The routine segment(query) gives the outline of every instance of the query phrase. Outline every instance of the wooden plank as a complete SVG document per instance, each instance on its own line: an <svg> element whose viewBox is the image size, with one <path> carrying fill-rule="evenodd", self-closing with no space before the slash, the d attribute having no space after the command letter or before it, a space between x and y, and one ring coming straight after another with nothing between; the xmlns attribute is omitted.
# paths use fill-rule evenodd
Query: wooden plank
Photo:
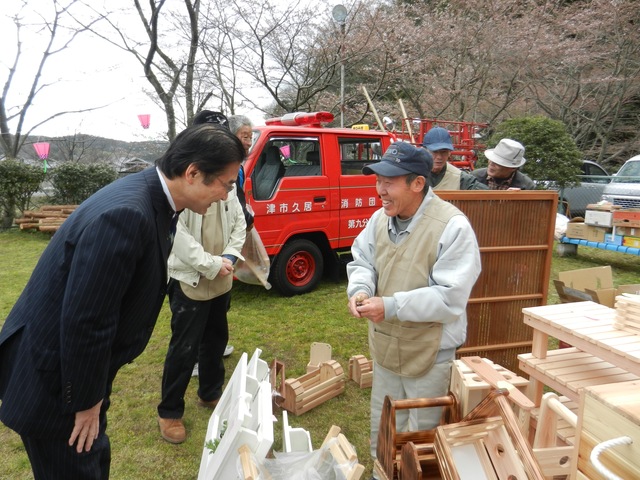
<svg viewBox="0 0 640 480"><path fill-rule="evenodd" d="M513 384L509 382L489 364L479 357L476 356L472 357L462 357L461 359L465 364L479 375L485 381L495 388L506 388L509 392L509 399L524 410L530 410L536 406L528 397L516 388Z"/></svg>

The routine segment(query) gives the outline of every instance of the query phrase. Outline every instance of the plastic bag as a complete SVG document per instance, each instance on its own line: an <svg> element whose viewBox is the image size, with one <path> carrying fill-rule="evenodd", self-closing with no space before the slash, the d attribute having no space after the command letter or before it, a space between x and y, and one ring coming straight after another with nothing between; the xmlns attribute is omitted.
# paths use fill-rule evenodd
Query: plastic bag
<svg viewBox="0 0 640 480"><path fill-rule="evenodd" d="M559 241L565 234L567 229L567 225L569 222L569 218L562 214L558 213L556 215L555 229L554 236L555 240Z"/></svg>
<svg viewBox="0 0 640 480"><path fill-rule="evenodd" d="M238 260L235 267L235 277L240 281L244 283L263 286L267 289L272 288L268 280L270 269L270 260L259 234L254 226L247 234L241 253L245 261Z"/></svg>
<svg viewBox="0 0 640 480"><path fill-rule="evenodd" d="M258 471L258 480L346 480L344 469L348 469L356 464L357 460L340 465L330 453L330 445L337 440L332 438L328 443L317 450L310 452L273 452L274 458L265 458L258 461L255 456L251 455L252 461ZM237 458L236 467L240 478L245 478L243 471L241 457Z"/></svg>

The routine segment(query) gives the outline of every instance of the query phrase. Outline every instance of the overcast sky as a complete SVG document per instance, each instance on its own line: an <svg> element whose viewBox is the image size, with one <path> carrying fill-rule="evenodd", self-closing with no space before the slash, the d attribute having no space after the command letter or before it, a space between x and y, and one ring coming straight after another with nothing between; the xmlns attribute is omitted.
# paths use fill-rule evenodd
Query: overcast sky
<svg viewBox="0 0 640 480"><path fill-rule="evenodd" d="M29 111L23 133L46 117L57 112L105 106L96 110L79 114L63 115L36 129L32 134L37 135L55 136L83 133L129 141L142 140L164 139L167 127L164 114L144 93L152 88L144 77L142 69L133 56L115 48L103 41L85 35L78 39L65 51L53 56L47 61L44 74L47 83L53 84L39 93ZM23 58L17 70L21 75L15 78L7 107L24 104L25 94L33 79L33 74L44 48L43 41L47 37L27 36L26 31L23 40ZM18 0L2 0L3 6L0 15L0 81L3 86L15 54L16 37L14 28L8 16L12 8L17 8ZM50 9L51 0L29 0L29 7L44 12ZM137 114L151 114L151 124L148 130L142 129ZM261 116L256 112L236 112L249 115L254 122L261 123ZM111 7L120 0L110 0ZM18 92L18 85L22 91Z"/></svg>

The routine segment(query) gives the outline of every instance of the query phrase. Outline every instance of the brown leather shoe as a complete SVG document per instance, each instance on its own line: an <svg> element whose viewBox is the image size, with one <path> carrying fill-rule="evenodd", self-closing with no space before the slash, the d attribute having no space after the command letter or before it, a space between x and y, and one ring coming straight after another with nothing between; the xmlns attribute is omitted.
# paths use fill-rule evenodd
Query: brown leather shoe
<svg viewBox="0 0 640 480"><path fill-rule="evenodd" d="M174 444L180 444L186 440L186 431L182 419L168 419L158 417L158 423L162 438L168 442Z"/></svg>
<svg viewBox="0 0 640 480"><path fill-rule="evenodd" d="M219 399L208 401L206 401L198 397L197 404L202 407L211 409L215 409L215 408L219 402Z"/></svg>

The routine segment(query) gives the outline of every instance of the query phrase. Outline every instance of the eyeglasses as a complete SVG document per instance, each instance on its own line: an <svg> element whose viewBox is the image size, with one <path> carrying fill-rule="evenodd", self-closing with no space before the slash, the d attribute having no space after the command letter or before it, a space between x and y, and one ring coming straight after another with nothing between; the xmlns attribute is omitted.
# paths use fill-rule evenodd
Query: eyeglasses
<svg viewBox="0 0 640 480"><path fill-rule="evenodd" d="M215 178L225 189L228 193L234 190L235 186L235 183L228 184L223 182L217 175Z"/></svg>

